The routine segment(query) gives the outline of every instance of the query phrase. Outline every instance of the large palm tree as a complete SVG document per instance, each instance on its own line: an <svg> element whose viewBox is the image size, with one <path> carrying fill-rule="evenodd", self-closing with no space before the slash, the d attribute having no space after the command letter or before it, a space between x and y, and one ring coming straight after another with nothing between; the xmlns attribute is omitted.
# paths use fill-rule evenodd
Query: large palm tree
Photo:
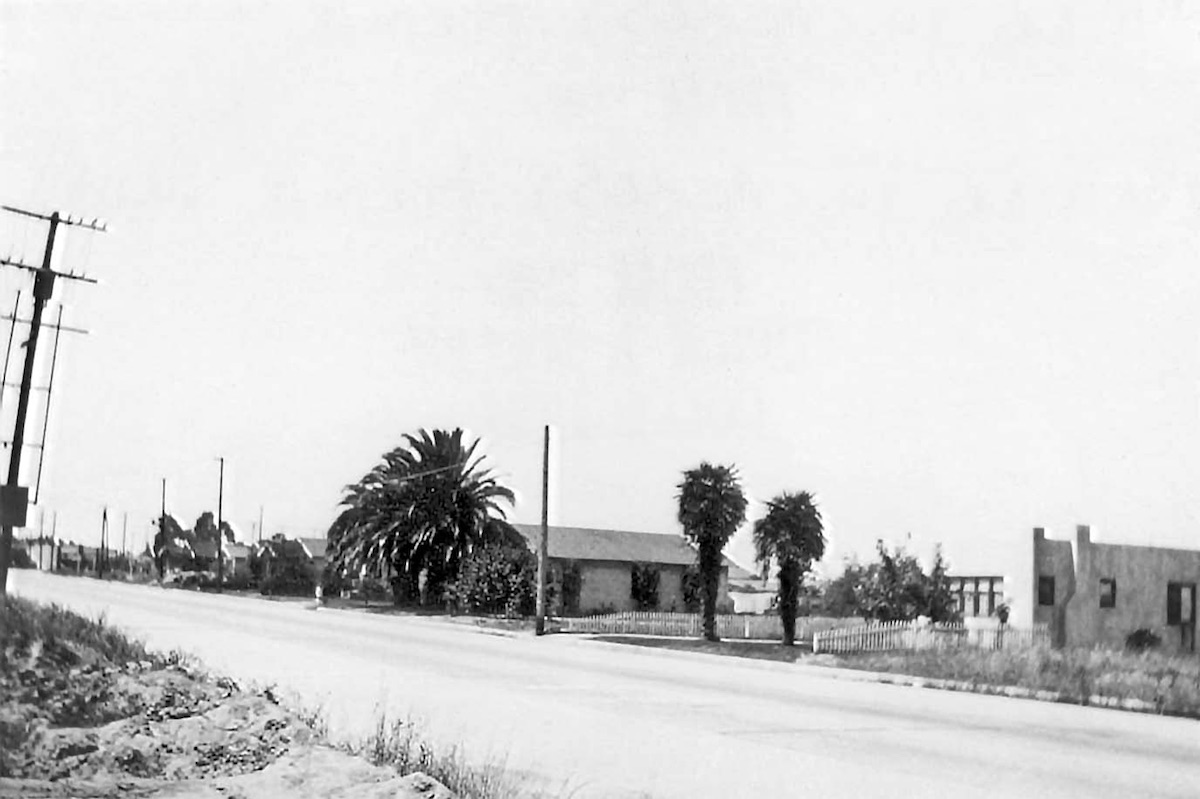
<svg viewBox="0 0 1200 799"><path fill-rule="evenodd" d="M502 504L513 505L514 492L497 482L488 468L480 468L484 457L475 455L479 439L466 446L461 428L450 432L421 430L415 435L405 435L405 444L384 454L381 462L356 483L346 486L342 511L329 530L328 539L341 565L389 568L399 575L407 575L409 586L415 586L418 574L425 570L428 584L435 588L454 575L460 561L477 547L494 539L518 536L507 522Z"/></svg>
<svg viewBox="0 0 1200 799"><path fill-rule="evenodd" d="M715 614L718 597L722 550L733 534L745 520L747 504L735 467L702 462L698 468L685 471L683 482L678 485L678 520L683 527L684 535L697 546L699 553L699 567L702 589L703 635L707 640L716 641Z"/></svg>
<svg viewBox="0 0 1200 799"><path fill-rule="evenodd" d="M799 591L804 578L814 562L824 556L825 540L821 515L811 494L802 490L798 493L784 492L767 503L767 514L754 523L753 535L757 562L767 571L773 562L778 568L779 590L779 610L783 628L783 646L794 646Z"/></svg>

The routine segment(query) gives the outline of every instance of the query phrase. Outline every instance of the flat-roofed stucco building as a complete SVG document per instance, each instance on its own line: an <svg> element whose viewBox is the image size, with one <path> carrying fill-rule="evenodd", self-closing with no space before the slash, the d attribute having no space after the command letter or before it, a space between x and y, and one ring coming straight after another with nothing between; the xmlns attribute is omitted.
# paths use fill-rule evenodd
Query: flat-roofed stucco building
<svg viewBox="0 0 1200 799"><path fill-rule="evenodd" d="M1029 571L1021 570L1020 587L1014 587L1014 623L1047 623L1050 628L1052 641L1056 646L1122 646L1130 633L1143 628L1160 636L1164 650L1194 652L1196 648L1196 589L1200 579L1200 551L1170 548L1093 542L1089 526L1079 525L1073 541L1047 538L1043 528L1034 528L1026 555Z"/></svg>

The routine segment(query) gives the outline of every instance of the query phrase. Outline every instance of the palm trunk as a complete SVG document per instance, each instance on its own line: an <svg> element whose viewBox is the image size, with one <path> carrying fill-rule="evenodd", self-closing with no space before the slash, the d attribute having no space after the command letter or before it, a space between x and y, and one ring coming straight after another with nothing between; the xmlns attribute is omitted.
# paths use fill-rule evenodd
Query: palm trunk
<svg viewBox="0 0 1200 799"><path fill-rule="evenodd" d="M700 567L703 592L703 635L706 640L714 642L719 641L715 627L715 617L719 591L720 565L720 550L712 544L706 542L700 546Z"/></svg>
<svg viewBox="0 0 1200 799"><path fill-rule="evenodd" d="M794 646L795 640L796 619L798 614L799 570L795 563L783 563L779 571L779 609L783 630L782 645L787 646Z"/></svg>

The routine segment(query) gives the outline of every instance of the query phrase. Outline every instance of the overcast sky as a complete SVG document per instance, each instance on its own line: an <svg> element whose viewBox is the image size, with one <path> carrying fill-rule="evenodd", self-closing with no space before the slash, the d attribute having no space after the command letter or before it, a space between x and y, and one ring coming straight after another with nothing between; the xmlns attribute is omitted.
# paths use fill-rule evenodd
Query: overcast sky
<svg viewBox="0 0 1200 799"><path fill-rule="evenodd" d="M755 505L784 489L815 491L825 516L833 561L909 533L922 554L941 541L957 569L991 571L1035 525L1062 536L1084 521L1110 541L1197 547L1200 536L1200 9L1190 2L727 2L33 3L0 4L1 202L111 220L112 232L60 234L57 267L86 269L102 286L58 286L68 322L91 330L61 341L40 504L65 538L98 542L102 507L143 541L167 477L169 509L187 524L217 504L218 456L226 457L224 514L248 536L264 506L267 533L324 534L344 487L415 429L462 426L482 438L497 474L521 495L513 520L539 520L542 424L555 425L552 522L672 533L679 474L704 459L738 465ZM45 225L0 215L0 255L40 261ZM0 306L6 314L30 277L5 269ZM7 391L0 430L10 439L15 392ZM730 552L750 566L745 532ZM28 438L40 441L40 398ZM19 373L18 333L8 379Z"/></svg>

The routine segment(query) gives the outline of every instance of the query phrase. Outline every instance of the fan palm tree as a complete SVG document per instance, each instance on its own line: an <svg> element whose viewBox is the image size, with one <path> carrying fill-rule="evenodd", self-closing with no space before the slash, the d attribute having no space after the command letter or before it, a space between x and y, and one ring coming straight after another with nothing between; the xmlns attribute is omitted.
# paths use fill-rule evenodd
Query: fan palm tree
<svg viewBox="0 0 1200 799"><path fill-rule="evenodd" d="M685 537L697 546L699 554L699 569L702 587L703 634L707 640L716 641L715 616L719 587L722 550L733 534L745 520L747 504L735 467L702 462L699 467L684 472L683 482L678 485L678 521L682 524Z"/></svg>
<svg viewBox="0 0 1200 799"><path fill-rule="evenodd" d="M799 592L804 578L814 562L824 556L825 540L821 515L810 493L802 491L798 493L785 492L768 502L766 515L755 522L753 531L756 559L766 573L773 562L777 567L779 582L778 606L783 627L783 646L794 646Z"/></svg>
<svg viewBox="0 0 1200 799"><path fill-rule="evenodd" d="M336 558L342 565L366 565L377 568L390 567L413 587L421 570L426 572L427 584L435 588L454 574L460 561L478 547L498 538L510 540L519 534L506 522L504 504L511 506L515 500L513 492L496 481L489 469L481 468L483 457L474 455L480 440L464 446L462 429L423 431L404 436L406 443L383 455L382 462L344 491L343 510L331 526L328 537Z"/></svg>

